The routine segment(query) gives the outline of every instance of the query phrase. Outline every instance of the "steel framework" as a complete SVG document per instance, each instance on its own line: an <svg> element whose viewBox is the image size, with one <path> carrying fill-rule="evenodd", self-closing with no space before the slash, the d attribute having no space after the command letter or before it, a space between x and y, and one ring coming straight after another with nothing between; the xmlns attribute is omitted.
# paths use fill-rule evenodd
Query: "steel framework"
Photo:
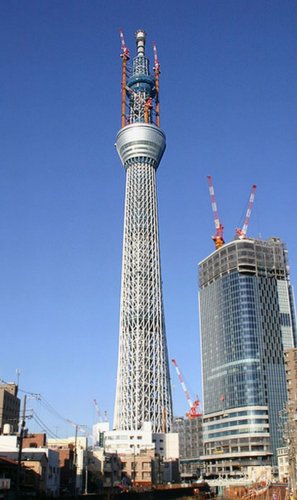
<svg viewBox="0 0 297 500"><path fill-rule="evenodd" d="M165 148L165 135L153 122L153 104L148 109L147 102L156 99L155 78L149 74L149 63L144 53L145 41L145 33L141 30L136 33L137 55L133 60L132 74L127 82L126 97L129 109L126 124L118 133L116 147L126 171L126 184L121 291L119 349L116 395L114 418L114 428L118 430L134 430L141 429L144 422L151 421L153 432L167 432L171 429L172 417L172 403L162 293L156 183L156 172Z"/></svg>

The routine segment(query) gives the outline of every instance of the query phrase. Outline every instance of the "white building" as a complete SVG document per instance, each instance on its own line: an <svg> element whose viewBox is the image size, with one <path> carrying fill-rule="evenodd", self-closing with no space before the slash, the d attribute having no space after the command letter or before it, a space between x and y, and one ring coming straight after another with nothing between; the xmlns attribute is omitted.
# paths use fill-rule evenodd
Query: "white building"
<svg viewBox="0 0 297 500"><path fill-rule="evenodd" d="M103 447L104 435L108 430L109 432L109 422L99 422L94 425L93 425L92 429L93 447Z"/></svg>
<svg viewBox="0 0 297 500"><path fill-rule="evenodd" d="M288 448L286 447L282 447L277 449L278 470L279 472L279 481L282 482L287 482L290 476L289 465L289 459Z"/></svg>
<svg viewBox="0 0 297 500"><path fill-rule="evenodd" d="M153 436L151 424L150 422L144 422L142 430L116 430L108 431L104 433L104 446L106 453L139 454L141 450L155 450L155 445L153 442Z"/></svg>
<svg viewBox="0 0 297 500"><path fill-rule="evenodd" d="M170 432L172 433L163 433L153 434L153 441L155 445L155 453L162 457L166 460L175 460L179 458L179 442L178 433Z"/></svg>

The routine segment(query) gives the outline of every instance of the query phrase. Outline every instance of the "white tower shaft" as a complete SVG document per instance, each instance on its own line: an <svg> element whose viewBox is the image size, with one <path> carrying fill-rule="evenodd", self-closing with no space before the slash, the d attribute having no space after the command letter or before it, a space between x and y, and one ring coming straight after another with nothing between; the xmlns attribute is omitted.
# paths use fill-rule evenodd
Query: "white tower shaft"
<svg viewBox="0 0 297 500"><path fill-rule="evenodd" d="M161 432L164 428L168 430L172 417L165 329L162 298L157 208L155 169L148 162L142 162L129 167L127 171L123 252L119 356L114 427L118 429L141 429L143 422L151 421L154 432Z"/></svg>
<svg viewBox="0 0 297 500"><path fill-rule="evenodd" d="M152 121L146 122L144 108L147 99L155 95L154 77L148 74L148 61L144 56L145 34L142 30L137 35L138 53L133 62L134 70L127 85L134 91L132 99L129 91L130 107L130 115L135 121L121 129L117 136L116 147L126 171L126 185L122 269L119 350L115 409L114 416L114 428L118 430L139 430L145 422L151 421L153 432L167 432L171 429L172 415L172 406L169 371L162 293L156 185L156 171L165 149L165 135ZM134 97L138 91L140 100ZM137 109L140 102L143 109Z"/></svg>

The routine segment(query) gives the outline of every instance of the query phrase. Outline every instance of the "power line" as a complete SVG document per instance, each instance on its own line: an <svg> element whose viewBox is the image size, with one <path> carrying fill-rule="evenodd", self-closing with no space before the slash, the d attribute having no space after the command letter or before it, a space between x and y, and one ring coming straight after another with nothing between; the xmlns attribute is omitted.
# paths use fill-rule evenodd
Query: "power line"
<svg viewBox="0 0 297 500"><path fill-rule="evenodd" d="M69 419L68 419L64 417L47 401L44 397L40 395L40 399L38 400L41 406L42 406L48 411L55 416L61 420L67 423L69 423Z"/></svg>
<svg viewBox="0 0 297 500"><path fill-rule="evenodd" d="M18 390L26 395L30 396L38 401L41 406L48 411L48 412L68 425L74 425L78 427L78 428L82 430L80 425L77 424L68 418L65 417L58 412L50 402L46 400L44 396L40 393L33 392L22 388L18 388ZM51 433L53 437L59 437L49 429L41 420L33 409L32 411L39 420L38 425L42 424L47 429L49 433ZM10 384L1 378L0 379L0 383L7 385ZM35 420L34 416L31 417Z"/></svg>
<svg viewBox="0 0 297 500"><path fill-rule="evenodd" d="M40 426L42 430L46 430L49 436L53 438L58 438L58 436L44 423L34 410L32 410L32 417L35 422Z"/></svg>

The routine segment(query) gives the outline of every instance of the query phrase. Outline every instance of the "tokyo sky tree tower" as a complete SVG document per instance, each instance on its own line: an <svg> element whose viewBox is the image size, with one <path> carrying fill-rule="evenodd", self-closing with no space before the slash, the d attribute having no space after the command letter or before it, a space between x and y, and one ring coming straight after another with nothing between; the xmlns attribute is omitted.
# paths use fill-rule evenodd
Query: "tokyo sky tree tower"
<svg viewBox="0 0 297 500"><path fill-rule="evenodd" d="M118 430L134 430L141 429L144 422L151 421L153 433L170 431L172 419L172 404L163 305L160 260L156 184L156 172L165 148L165 135L160 128L159 111L159 67L156 49L154 45L154 76L149 73L149 61L145 56L145 44L146 34L142 29L136 33L137 56L133 58L131 72L127 67L129 53L121 32L123 73L122 77L122 127L117 136L116 148L126 171L126 185L124 227L120 317L119 351L114 421L114 428Z"/></svg>

